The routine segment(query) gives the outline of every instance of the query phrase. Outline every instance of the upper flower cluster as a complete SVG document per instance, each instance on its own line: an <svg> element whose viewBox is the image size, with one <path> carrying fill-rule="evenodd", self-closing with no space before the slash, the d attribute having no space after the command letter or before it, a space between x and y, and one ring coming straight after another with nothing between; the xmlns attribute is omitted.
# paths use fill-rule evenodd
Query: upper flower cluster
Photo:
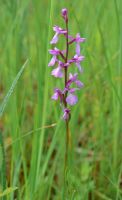
<svg viewBox="0 0 122 200"><path fill-rule="evenodd" d="M66 8L65 8L63 9L62 10L62 16L65 21L66 25L66 29L62 29L62 28L58 26L54 26L53 29L55 33L50 43L52 44L56 44L58 42L60 35L63 35L65 37L66 41L66 49L64 50L59 50L58 48L54 47L53 49L49 50L49 52L52 56L52 57L48 65L50 67L55 66L57 67L53 69L51 73L54 77L59 78L65 77L65 86L63 90L61 90L57 88L55 88L54 93L52 97L53 100L60 100L61 105L63 105L63 113L64 111L63 118L65 120L69 120L70 116L70 110L71 109L67 108L67 104L72 106L73 105L77 103L78 99L76 95L74 93L78 90L83 87L83 83L79 80L78 79L78 73L72 74L70 72L68 76L68 70L70 66L74 63L78 69L81 74L83 71L80 63L84 60L84 56L82 54L81 56L80 47L80 43L84 42L85 40L85 38L81 38L79 33L76 34L76 37L73 37L69 35L68 30L68 12ZM70 59L68 58L69 52L69 46L73 43L77 44L76 45L75 51L75 55Z"/></svg>

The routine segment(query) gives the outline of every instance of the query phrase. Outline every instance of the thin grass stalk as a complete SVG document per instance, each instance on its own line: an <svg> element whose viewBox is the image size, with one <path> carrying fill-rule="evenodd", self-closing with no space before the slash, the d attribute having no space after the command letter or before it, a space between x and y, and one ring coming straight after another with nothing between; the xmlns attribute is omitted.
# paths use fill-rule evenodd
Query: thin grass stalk
<svg viewBox="0 0 122 200"><path fill-rule="evenodd" d="M0 131L0 187L1 185L3 192L6 188L6 169L5 154L4 144L2 134ZM2 200L6 200L6 197L5 196L0 199Z"/></svg>

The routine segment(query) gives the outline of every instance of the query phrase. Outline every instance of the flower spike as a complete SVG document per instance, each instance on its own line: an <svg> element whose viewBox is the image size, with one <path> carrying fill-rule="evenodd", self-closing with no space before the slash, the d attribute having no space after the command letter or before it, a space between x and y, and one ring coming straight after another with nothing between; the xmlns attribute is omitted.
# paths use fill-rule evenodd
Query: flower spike
<svg viewBox="0 0 122 200"><path fill-rule="evenodd" d="M63 110L63 114L62 118L66 121L68 122L70 119L71 113L71 109L70 111L69 106L73 106L74 105L78 102L78 98L76 94L76 92L80 90L84 85L79 79L78 81L78 73L73 73L75 74L70 73L68 74L69 67L74 63L78 69L79 73L83 72L83 70L81 66L81 62L85 59L83 55L81 55L80 43L82 43L86 40L80 36L80 33L77 33L75 37L69 35L68 24L68 12L66 8L62 8L61 14L65 22L66 28L64 29L59 26L55 26L54 25L53 30L55 33L50 43L52 44L56 44L59 40L59 35L63 35L66 41L66 49L64 50L63 51L55 47L54 48L49 50L49 52L52 56L52 57L48 65L48 66L52 66L52 67L58 64L57 67L52 70L51 75L57 78L63 78L64 76L65 83L63 91L57 88L56 88L52 97L53 100L60 100L60 104L62 105ZM73 43L77 44L76 45L75 50L75 54L73 57L69 59L69 46Z"/></svg>

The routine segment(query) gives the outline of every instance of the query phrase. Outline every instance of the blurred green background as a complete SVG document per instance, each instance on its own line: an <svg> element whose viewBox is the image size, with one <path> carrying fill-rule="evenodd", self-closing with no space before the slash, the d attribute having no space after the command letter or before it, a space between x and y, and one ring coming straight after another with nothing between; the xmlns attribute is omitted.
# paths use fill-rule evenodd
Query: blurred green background
<svg viewBox="0 0 122 200"><path fill-rule="evenodd" d="M1 199L48 200L103 200L122 200L122 125L122 35L122 1L120 0L61 0L33 0L0 0L0 98L1 110L3 105L6 107L0 119L0 133L3 137L0 144L0 191ZM61 118L62 113L59 104L51 100L54 88L63 86L63 81L56 79L50 75L51 69L47 67L50 57L47 52L51 47L49 42L54 34L52 30L53 25L58 25L64 28L64 23L61 17L61 9L65 7L69 10L69 30L71 35L75 35L78 31L82 37L86 37L86 42L82 46L82 54L86 56L83 64L84 72L79 78L86 86L78 93L79 103L72 108L72 115L70 123L70 127L72 136L72 152L73 156L67 174L67 182L65 186L63 183L64 155L65 151L65 125ZM8 95L8 101L3 103L4 98L21 68L28 59L27 64L20 77L11 95ZM64 44L61 39L59 47L64 48ZM7 193L2 198L3 191ZM5 170L7 175L7 180L5 177ZM4 143L4 153L2 143ZM5 189L10 186L10 189Z"/></svg>

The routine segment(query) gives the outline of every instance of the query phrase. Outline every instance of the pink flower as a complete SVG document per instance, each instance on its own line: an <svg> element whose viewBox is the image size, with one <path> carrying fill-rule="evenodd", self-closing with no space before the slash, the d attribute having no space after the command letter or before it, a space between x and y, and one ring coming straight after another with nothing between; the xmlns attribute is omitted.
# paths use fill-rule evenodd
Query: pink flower
<svg viewBox="0 0 122 200"><path fill-rule="evenodd" d="M63 98L63 94L61 90L57 88L55 88L54 91L54 93L52 97L53 100L58 100L59 98L62 103Z"/></svg>
<svg viewBox="0 0 122 200"><path fill-rule="evenodd" d="M57 60L58 62L57 55L63 54L62 55L64 54L60 51L60 50L55 47L54 49L49 50L49 53L53 55L53 56L48 65L49 66L54 66L56 62Z"/></svg>
<svg viewBox="0 0 122 200"><path fill-rule="evenodd" d="M57 26L54 26L53 29L55 32L55 34L50 43L52 44L56 44L58 41L58 36L61 34L66 34L68 32L66 30L61 28Z"/></svg>
<svg viewBox="0 0 122 200"><path fill-rule="evenodd" d="M68 82L67 80L66 86L64 90L64 93L68 92L71 94L67 96L66 101L69 105L73 105L77 103L78 99L77 96L74 95L74 93L75 91L81 89L79 88L83 87L83 83L77 79L78 74L76 72L73 76L70 72L69 78ZM70 87L72 83L75 83L77 87L78 88L70 88Z"/></svg>
<svg viewBox="0 0 122 200"><path fill-rule="evenodd" d="M57 56L55 54L50 61L48 65L49 66L54 66L57 60Z"/></svg>
<svg viewBox="0 0 122 200"><path fill-rule="evenodd" d="M70 40L69 44L73 44L71 43L76 42L76 53L79 57L80 53L80 43L84 42L85 40L85 38L81 38L80 35L80 33L77 33L75 38L74 38L71 36L69 36Z"/></svg>
<svg viewBox="0 0 122 200"><path fill-rule="evenodd" d="M67 62L71 63L75 63L78 68L81 74L83 71L81 67L80 62L84 60L84 56L80 56L76 54L72 59Z"/></svg>
<svg viewBox="0 0 122 200"><path fill-rule="evenodd" d="M72 106L76 104L78 100L77 96L73 95L74 94L69 94L66 99L66 102L70 105Z"/></svg>
<svg viewBox="0 0 122 200"><path fill-rule="evenodd" d="M53 55L59 55L60 54L60 50L59 49L55 47L54 49L49 50L49 53Z"/></svg>
<svg viewBox="0 0 122 200"><path fill-rule="evenodd" d="M80 53L80 43L85 41L85 38L81 38L80 35L80 33L77 33L76 36L75 40L76 44L76 53L79 57Z"/></svg>
<svg viewBox="0 0 122 200"><path fill-rule="evenodd" d="M58 78L62 78L63 77L63 73L61 65L61 61L59 61L59 63L58 67L51 71L53 72L51 73L54 77Z"/></svg>
<svg viewBox="0 0 122 200"><path fill-rule="evenodd" d="M82 88L84 85L82 82L77 79L78 74L76 72L73 76L70 72L69 77L69 79L67 83L68 87L72 84L70 83L73 83L74 82L78 88Z"/></svg>

